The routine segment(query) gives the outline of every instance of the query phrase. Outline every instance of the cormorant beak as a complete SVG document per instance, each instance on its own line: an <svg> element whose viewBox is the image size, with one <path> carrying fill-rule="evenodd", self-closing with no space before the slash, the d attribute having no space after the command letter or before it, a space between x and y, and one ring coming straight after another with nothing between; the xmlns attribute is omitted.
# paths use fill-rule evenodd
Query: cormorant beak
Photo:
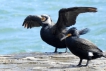
<svg viewBox="0 0 106 71"><path fill-rule="evenodd" d="M61 37L61 41L67 38L68 37L69 37L73 34L68 34L62 38Z"/></svg>

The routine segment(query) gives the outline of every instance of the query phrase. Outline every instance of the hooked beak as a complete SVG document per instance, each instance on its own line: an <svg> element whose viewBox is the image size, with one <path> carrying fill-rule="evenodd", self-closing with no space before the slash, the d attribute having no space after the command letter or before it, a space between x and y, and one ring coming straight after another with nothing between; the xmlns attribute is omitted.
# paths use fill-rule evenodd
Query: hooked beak
<svg viewBox="0 0 106 71"><path fill-rule="evenodd" d="M62 38L61 37L61 41L67 38L68 37L69 37L73 34L68 34Z"/></svg>

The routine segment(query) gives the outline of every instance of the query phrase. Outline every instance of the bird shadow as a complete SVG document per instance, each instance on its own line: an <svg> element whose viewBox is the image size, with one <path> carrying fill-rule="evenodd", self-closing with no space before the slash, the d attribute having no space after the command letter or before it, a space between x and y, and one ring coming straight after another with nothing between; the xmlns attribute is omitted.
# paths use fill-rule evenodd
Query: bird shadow
<svg viewBox="0 0 106 71"><path fill-rule="evenodd" d="M44 54L50 55L53 54L60 54L69 53L71 52L55 52L57 53L53 52L45 52Z"/></svg>

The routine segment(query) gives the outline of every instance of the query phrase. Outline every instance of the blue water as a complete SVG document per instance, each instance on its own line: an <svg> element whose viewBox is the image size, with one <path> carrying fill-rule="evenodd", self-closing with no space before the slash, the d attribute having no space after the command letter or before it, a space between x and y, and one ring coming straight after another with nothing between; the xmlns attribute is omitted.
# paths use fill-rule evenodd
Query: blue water
<svg viewBox="0 0 106 71"><path fill-rule="evenodd" d="M49 14L54 22L56 22L58 17L58 13L59 9L64 8L72 7L77 6L88 6L95 7L99 10L98 11L97 13L90 13L80 14L77 18L77 20L76 25L73 25L79 29L82 29L87 27L90 28L90 32L87 34L80 37L82 37L87 39L91 41L95 44L101 49L104 51L106 50L106 4L106 0L9 0L11 1L5 0L0 0L0 54L10 54L28 52L52 52L54 51L54 47L51 46L42 41L40 37L40 31L41 27L36 27L31 29L27 29L22 26L23 20L24 22L25 17L31 14L34 15ZM64 51L65 49L60 50L58 51Z"/></svg>

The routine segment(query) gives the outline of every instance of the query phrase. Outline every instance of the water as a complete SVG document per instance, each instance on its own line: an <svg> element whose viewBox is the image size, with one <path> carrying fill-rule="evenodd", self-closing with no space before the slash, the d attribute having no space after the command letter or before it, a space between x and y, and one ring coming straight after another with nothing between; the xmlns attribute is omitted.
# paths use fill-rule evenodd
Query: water
<svg viewBox="0 0 106 71"><path fill-rule="evenodd" d="M86 27L90 28L91 31L87 34L80 37L82 37L90 40L94 43L101 49L104 51L106 50L106 24L106 8L106 0L87 0L89 1L83 0L60 0L62 1L58 0L9 0L11 1L4 0L0 0L0 36L0 54L10 54L26 52L52 52L54 51L54 47L51 46L42 41L40 37L40 31L41 27L36 27L31 29L27 29L22 26L23 20L24 22L25 17L31 14L33 15L48 14L52 17L53 21L56 22L58 17L58 13L59 9L64 8L72 7L77 6L89 6L98 8L98 12L96 13L90 13L82 14L77 17L77 21L76 25L73 25L79 29L85 28ZM65 49L61 50L58 51L64 51Z"/></svg>

